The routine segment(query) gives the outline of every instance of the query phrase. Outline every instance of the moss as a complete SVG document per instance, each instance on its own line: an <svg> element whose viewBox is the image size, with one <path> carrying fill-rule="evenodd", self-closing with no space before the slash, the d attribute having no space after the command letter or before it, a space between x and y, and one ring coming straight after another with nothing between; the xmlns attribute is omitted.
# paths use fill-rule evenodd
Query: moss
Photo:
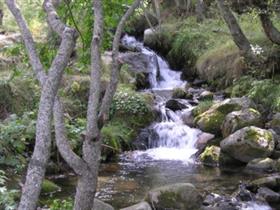
<svg viewBox="0 0 280 210"><path fill-rule="evenodd" d="M179 194L174 192L168 191L166 191L161 193L158 199L161 206L163 206L165 208L174 208L174 204L177 203L183 202L182 201L182 200Z"/></svg>
<svg viewBox="0 0 280 210"><path fill-rule="evenodd" d="M187 93L184 89L180 88L175 88L172 92L172 98L187 99L193 98L192 97L192 95Z"/></svg>
<svg viewBox="0 0 280 210"><path fill-rule="evenodd" d="M215 146L210 146L209 148L208 146L200 156L200 160L206 165L210 165L210 166L212 165L217 166L219 161L220 152L220 148Z"/></svg>
<svg viewBox="0 0 280 210"><path fill-rule="evenodd" d="M57 185L51 181L46 179L45 179L42 184L42 188L41 192L45 194L53 193L59 191L61 188Z"/></svg>
<svg viewBox="0 0 280 210"><path fill-rule="evenodd" d="M213 104L214 102L211 100L207 100L199 102L198 106L195 107L192 111L192 112L194 116L195 117L196 117L201 114L205 112L210 109L210 108Z"/></svg>
<svg viewBox="0 0 280 210"><path fill-rule="evenodd" d="M263 141L263 139L268 142L274 141L273 140L273 134L269 131L265 130L261 131L259 130L255 127L251 126L246 132L246 134L244 138L248 140L255 141Z"/></svg>
<svg viewBox="0 0 280 210"><path fill-rule="evenodd" d="M223 121L226 115L216 110L212 110L210 111L204 112L204 113L198 116L194 119L194 122L198 125L201 130L215 134L219 134L221 133L221 129L220 128Z"/></svg>
<svg viewBox="0 0 280 210"><path fill-rule="evenodd" d="M224 103L226 104L222 104L217 107L217 111L218 111L224 114L225 115L226 115L231 112L234 111L240 110L242 108L239 104L233 103Z"/></svg>

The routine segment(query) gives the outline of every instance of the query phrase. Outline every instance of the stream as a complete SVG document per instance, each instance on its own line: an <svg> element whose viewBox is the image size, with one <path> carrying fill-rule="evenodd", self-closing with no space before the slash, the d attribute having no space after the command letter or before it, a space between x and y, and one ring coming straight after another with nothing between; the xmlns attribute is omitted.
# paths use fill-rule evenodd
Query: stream
<svg viewBox="0 0 280 210"><path fill-rule="evenodd" d="M181 80L181 73L170 69L167 62L164 60L153 51L145 47L133 37L124 36L121 44L140 49L142 53L151 57L149 80L150 84L150 89L144 90L154 94L156 101L155 107L160 114L160 120L149 126L149 129L153 131L153 135L150 135L148 141L148 149L144 151L132 151L121 154L117 163L101 164L97 197L106 202L112 205L117 209L126 207L134 204L142 200L150 189L168 184L184 182L191 183L203 194L212 193L216 193L222 195L229 195L237 189L241 179L244 182L261 177L261 174L248 174L239 169L229 169L222 171L218 168L208 168L196 163L192 156L198 151L195 147L197 141L202 132L197 129L191 128L183 123L182 117L186 112L190 112L193 108L189 101L180 99L180 103L184 105L184 109L177 111L173 111L165 106L170 97L161 93L164 92L170 92L177 87L184 87L187 82ZM75 189L75 180L74 176L68 176L66 177L58 177L54 181L60 185L64 189L53 196L60 198L74 195ZM240 209L254 209L269 210L269 207L253 203L248 203Z"/></svg>

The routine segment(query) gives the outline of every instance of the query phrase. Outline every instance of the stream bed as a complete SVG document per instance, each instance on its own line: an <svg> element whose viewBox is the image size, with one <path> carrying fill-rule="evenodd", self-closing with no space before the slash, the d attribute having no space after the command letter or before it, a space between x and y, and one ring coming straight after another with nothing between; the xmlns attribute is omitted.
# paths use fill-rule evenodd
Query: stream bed
<svg viewBox="0 0 280 210"><path fill-rule="evenodd" d="M234 170L229 169L222 171L218 168L212 168L204 167L198 164L186 164L180 161L157 161L146 159L147 160L133 158L131 153L128 153L121 156L119 163L102 164L99 179L99 188L97 193L97 197L113 206L117 209L132 205L142 200L148 191L156 187L174 183L192 183L202 194L215 193L222 195L231 195L238 187L241 180L245 182L262 176L259 174L255 174L242 172L242 169L238 168ZM70 176L69 177L59 178L53 180L62 187L62 191L54 194L53 196L59 198L66 198L69 196L74 196L76 179Z"/></svg>

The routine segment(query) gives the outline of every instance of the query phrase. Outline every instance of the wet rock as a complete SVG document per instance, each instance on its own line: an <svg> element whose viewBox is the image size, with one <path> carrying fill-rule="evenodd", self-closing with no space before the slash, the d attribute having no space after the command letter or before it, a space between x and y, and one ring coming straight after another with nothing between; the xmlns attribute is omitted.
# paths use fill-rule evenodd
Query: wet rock
<svg viewBox="0 0 280 210"><path fill-rule="evenodd" d="M259 158L257 159L252 160L247 164L246 168L250 170L263 171L267 172L271 172L276 171L276 161L269 158Z"/></svg>
<svg viewBox="0 0 280 210"><path fill-rule="evenodd" d="M166 108L168 108L173 111L177 111L180 110L187 108L187 106L183 103L179 101L181 100L171 99L167 101L166 104Z"/></svg>
<svg viewBox="0 0 280 210"><path fill-rule="evenodd" d="M244 183L240 183L239 187L238 185L238 190L235 192L234 192L232 196L238 200L239 201L250 201L255 200L255 196L252 192L247 189L245 184Z"/></svg>
<svg viewBox="0 0 280 210"><path fill-rule="evenodd" d="M247 188L251 191L256 192L259 187L267 187L273 190L279 190L280 188L280 175L274 175L270 176L257 179L252 181L247 184Z"/></svg>
<svg viewBox="0 0 280 210"><path fill-rule="evenodd" d="M199 115L195 118L195 124L203 131L219 135L221 134L221 126L227 114L232 113L230 112L236 111L253 106L253 102L249 99L245 97L241 98L237 98L227 99L221 102L217 103L210 107L210 109Z"/></svg>
<svg viewBox="0 0 280 210"><path fill-rule="evenodd" d="M100 200L95 198L94 201L94 205L93 209L96 210L114 210L114 208L110 205L106 203L104 203L104 202Z"/></svg>
<svg viewBox="0 0 280 210"><path fill-rule="evenodd" d="M274 148L274 141L272 133L270 131L252 126L246 127L239 130L229 136L220 143L221 149L224 152L228 154L235 159L243 162L247 163L252 160L258 158L265 158L271 155Z"/></svg>
<svg viewBox="0 0 280 210"><path fill-rule="evenodd" d="M202 133L198 135L198 137L197 141L195 145L195 148L199 150L198 152L200 153L196 155L198 155L202 153L209 142L214 139L215 136L213 134L202 132Z"/></svg>
<svg viewBox="0 0 280 210"><path fill-rule="evenodd" d="M150 28L148 30L147 28L144 32L144 39L143 37L144 41L143 39L145 45L147 46L154 45L154 41L155 42L157 38L157 34L155 30Z"/></svg>
<svg viewBox="0 0 280 210"><path fill-rule="evenodd" d="M193 95L191 93L187 92L182 88L175 88L172 92L172 98L175 99L192 99Z"/></svg>
<svg viewBox="0 0 280 210"><path fill-rule="evenodd" d="M120 58L122 61L123 62L129 65L131 71L137 72L141 72L150 73L150 68L149 68L152 57L148 55L141 53L134 53L131 52L127 53L123 53Z"/></svg>
<svg viewBox="0 0 280 210"><path fill-rule="evenodd" d="M218 166L219 162L220 150L220 148L216 146L209 146L211 147L206 147L206 148L202 154L200 156L200 158L199 158L202 163L207 166Z"/></svg>
<svg viewBox="0 0 280 210"><path fill-rule="evenodd" d="M137 73L135 77L136 77L136 89L139 90L144 89L148 89L150 87L149 74L147 73Z"/></svg>
<svg viewBox="0 0 280 210"><path fill-rule="evenodd" d="M280 202L280 194L266 187L260 187L257 192L257 199L264 200L269 203L275 203Z"/></svg>
<svg viewBox="0 0 280 210"><path fill-rule="evenodd" d="M214 96L214 94L212 92L208 91L203 91L198 98L200 100L213 100Z"/></svg>
<svg viewBox="0 0 280 210"><path fill-rule="evenodd" d="M144 201L141 202L132 206L121 209L122 210L152 210L151 206L149 205L150 204Z"/></svg>
<svg viewBox="0 0 280 210"><path fill-rule="evenodd" d="M226 168L233 167L238 167L243 166L246 164L240 161L235 159L226 153L221 150L220 152L219 161L219 166L222 167Z"/></svg>
<svg viewBox="0 0 280 210"><path fill-rule="evenodd" d="M190 126L190 127L194 127L194 117L192 111L193 110L187 110L186 112L185 110L181 117L182 120L184 124Z"/></svg>
<svg viewBox="0 0 280 210"><path fill-rule="evenodd" d="M257 127L262 125L261 119L261 115L257 110L250 108L248 109L244 109L239 111L235 111L230 113L227 115L226 116L221 128L222 129L222 133L224 138L228 136L234 132L244 127L251 126L257 126Z"/></svg>
<svg viewBox="0 0 280 210"><path fill-rule="evenodd" d="M195 210L200 209L200 208L202 204L202 197L197 190L192 184L188 183L176 183L178 184L173 184L157 188L152 190L147 193L146 199L151 206L156 209L170 209L191 210Z"/></svg>

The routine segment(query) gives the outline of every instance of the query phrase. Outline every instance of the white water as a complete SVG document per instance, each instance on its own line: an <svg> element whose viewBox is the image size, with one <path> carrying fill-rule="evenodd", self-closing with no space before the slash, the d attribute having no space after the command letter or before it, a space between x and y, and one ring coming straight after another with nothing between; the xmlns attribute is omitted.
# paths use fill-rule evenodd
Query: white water
<svg viewBox="0 0 280 210"><path fill-rule="evenodd" d="M150 149L143 151L138 151L134 152L134 158L141 161L141 157L145 157L147 156L155 160L177 160L182 161L185 163L193 162L191 157L197 150L195 147L198 137L202 132L197 129L193 129L188 126L183 124L181 117L182 111L173 112L173 111L165 107L167 99L162 98L156 95L157 99L156 107L161 114L161 122L153 124L151 127L156 134L157 138L150 139L149 145ZM141 50L142 53L149 56L151 61L149 66L150 70L149 80L151 88L150 91L159 90L171 90L177 87L185 87L186 82L181 80L181 73L171 70L165 60L164 60L153 51L147 48L133 37L125 35L122 41L123 44L131 47L135 47ZM192 108L185 99L179 101L187 105L188 109ZM160 75L158 78L158 69Z"/></svg>

